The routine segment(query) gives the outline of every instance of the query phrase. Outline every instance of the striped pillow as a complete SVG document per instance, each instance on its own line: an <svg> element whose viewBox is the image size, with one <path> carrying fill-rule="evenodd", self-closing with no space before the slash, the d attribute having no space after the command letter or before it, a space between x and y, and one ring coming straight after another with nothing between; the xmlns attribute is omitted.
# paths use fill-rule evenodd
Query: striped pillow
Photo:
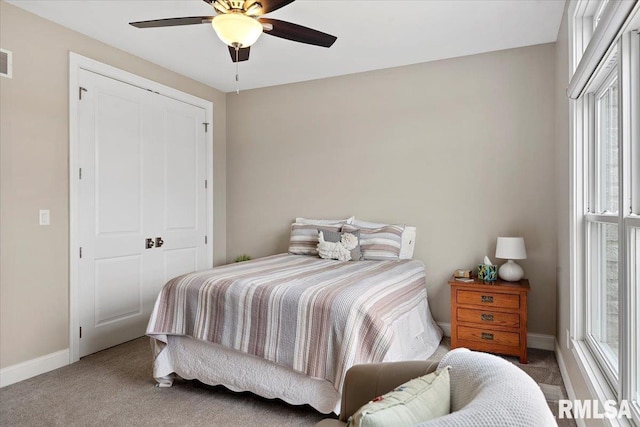
<svg viewBox="0 0 640 427"><path fill-rule="evenodd" d="M396 260L400 259L400 255L402 243L402 235L405 227L401 225L387 225L383 227L375 228L360 228L347 224L342 227L342 232L352 232L360 229L360 243L363 260Z"/></svg>
<svg viewBox="0 0 640 427"><path fill-rule="evenodd" d="M319 241L318 236L318 230L327 230L336 232L340 231L342 224L331 225L327 224L320 227L318 225L310 224L293 223L291 226L290 243L288 253L296 255L308 255L319 256L317 246Z"/></svg>

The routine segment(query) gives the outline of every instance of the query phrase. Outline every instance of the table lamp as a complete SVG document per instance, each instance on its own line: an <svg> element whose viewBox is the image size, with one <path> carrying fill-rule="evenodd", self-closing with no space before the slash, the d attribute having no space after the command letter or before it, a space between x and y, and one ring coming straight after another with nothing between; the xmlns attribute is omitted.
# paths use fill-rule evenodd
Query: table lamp
<svg viewBox="0 0 640 427"><path fill-rule="evenodd" d="M501 259L505 259L509 260L500 267L498 273L501 279L508 281L517 281L521 280L524 274L522 267L512 260L526 259L527 258L524 240L522 237L498 237L495 257Z"/></svg>

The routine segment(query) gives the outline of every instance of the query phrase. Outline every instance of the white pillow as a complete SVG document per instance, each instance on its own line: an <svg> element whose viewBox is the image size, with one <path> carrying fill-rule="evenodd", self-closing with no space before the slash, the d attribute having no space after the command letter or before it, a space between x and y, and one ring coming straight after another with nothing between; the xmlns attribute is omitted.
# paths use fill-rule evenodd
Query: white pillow
<svg viewBox="0 0 640 427"><path fill-rule="evenodd" d="M402 259L412 259L415 247L415 242L417 230L415 226L411 226L405 225L402 237L401 248L399 258ZM377 223L354 219L351 224L360 228L382 228L391 224Z"/></svg>
<svg viewBox="0 0 640 427"><path fill-rule="evenodd" d="M392 224L378 223L370 222L366 221L362 221L354 218L353 222L351 224L360 228L381 228Z"/></svg>
<svg viewBox="0 0 640 427"><path fill-rule="evenodd" d="M346 224L350 224L355 220L354 216L344 219L326 220L328 219L309 219L300 217L296 218L295 222L299 224L312 225L325 225Z"/></svg>
<svg viewBox="0 0 640 427"><path fill-rule="evenodd" d="M405 383L389 393L375 399L362 407L349 419L348 427L402 427L413 426L417 424L444 416L450 413L451 400L449 366L443 369L412 380ZM471 420L469 425L473 424Z"/></svg>

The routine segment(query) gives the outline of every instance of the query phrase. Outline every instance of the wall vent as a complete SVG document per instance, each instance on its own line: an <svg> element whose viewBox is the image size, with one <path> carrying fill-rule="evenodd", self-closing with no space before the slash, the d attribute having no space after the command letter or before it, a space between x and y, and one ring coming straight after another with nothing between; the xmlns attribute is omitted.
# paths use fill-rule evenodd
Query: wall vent
<svg viewBox="0 0 640 427"><path fill-rule="evenodd" d="M12 78L12 52L4 49L0 49L0 76L10 78Z"/></svg>

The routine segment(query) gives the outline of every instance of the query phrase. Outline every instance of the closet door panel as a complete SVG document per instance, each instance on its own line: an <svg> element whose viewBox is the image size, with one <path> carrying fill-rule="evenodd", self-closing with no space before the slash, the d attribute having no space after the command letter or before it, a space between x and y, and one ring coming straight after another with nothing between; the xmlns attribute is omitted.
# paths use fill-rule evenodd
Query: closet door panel
<svg viewBox="0 0 640 427"><path fill-rule="evenodd" d="M152 297L147 291L152 254L145 247L145 238L152 224L144 220L150 198L145 189L145 165L151 160L146 158L151 140L152 93L82 69L79 75L84 92L78 107L79 156L81 169L79 184L79 240L82 251L78 260L81 334L80 343L80 357L144 335L150 312L148 308Z"/></svg>
<svg viewBox="0 0 640 427"><path fill-rule="evenodd" d="M96 225L98 234L119 233L141 233L142 192L141 188L142 140L142 106L139 99L129 99L105 91L97 94L96 105L95 155L96 201Z"/></svg>
<svg viewBox="0 0 640 427"><path fill-rule="evenodd" d="M166 230L196 230L198 226L198 187L203 186L204 182L199 183L198 145L199 141L198 134L202 123L192 111L181 111L173 106L167 106L163 112L165 133L164 138L165 162L165 202L164 206L166 226Z"/></svg>
<svg viewBox="0 0 640 427"><path fill-rule="evenodd" d="M165 282L173 277L206 267L206 246L205 242L206 230L206 190L205 186L206 172L206 138L204 125L206 112L201 108L167 99L163 107L162 115L164 131L162 135L165 171L164 176L165 181L163 199L164 221L164 244Z"/></svg>
<svg viewBox="0 0 640 427"><path fill-rule="evenodd" d="M79 239L83 257L78 261L81 335L80 342L80 357L144 335L150 314L162 286L174 277L206 268L207 220L205 110L201 108L82 69L79 74L83 97L78 105L79 155L83 176L79 183Z"/></svg>

